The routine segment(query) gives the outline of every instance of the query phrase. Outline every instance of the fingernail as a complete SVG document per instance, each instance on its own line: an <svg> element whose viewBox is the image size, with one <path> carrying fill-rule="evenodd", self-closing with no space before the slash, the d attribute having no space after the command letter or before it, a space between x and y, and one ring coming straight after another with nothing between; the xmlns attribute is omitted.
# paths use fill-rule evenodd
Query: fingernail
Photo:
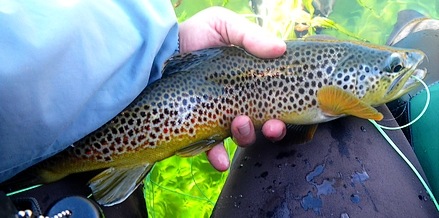
<svg viewBox="0 0 439 218"><path fill-rule="evenodd" d="M245 136L249 135L251 130L250 123L248 122L243 125L238 127L237 129L240 135Z"/></svg>
<svg viewBox="0 0 439 218"><path fill-rule="evenodd" d="M267 137L267 139L273 142L275 142L279 140L285 136L286 132L285 128L284 130L279 132L280 131L275 131L277 130L273 127L271 126L267 127L269 128L268 133L269 131L272 135ZM264 131L263 129L263 133L266 134ZM275 134L272 133L277 133Z"/></svg>

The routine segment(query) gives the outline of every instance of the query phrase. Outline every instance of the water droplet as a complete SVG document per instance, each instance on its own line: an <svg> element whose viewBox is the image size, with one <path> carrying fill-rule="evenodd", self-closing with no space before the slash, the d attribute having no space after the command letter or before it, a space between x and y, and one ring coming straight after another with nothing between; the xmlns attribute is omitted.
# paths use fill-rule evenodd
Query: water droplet
<svg viewBox="0 0 439 218"><path fill-rule="evenodd" d="M319 197L314 197L312 193L313 192L308 192L308 194L302 198L300 203L303 209L307 211L307 210L312 209L316 214L320 214L320 210L322 207L323 202L322 201Z"/></svg>
<svg viewBox="0 0 439 218"><path fill-rule="evenodd" d="M360 127L360 128L362 132L366 132L367 131L365 127L363 126Z"/></svg>
<svg viewBox="0 0 439 218"><path fill-rule="evenodd" d="M324 170L324 165L322 164L323 165L319 165L315 167L313 171L311 171L308 175L307 173L306 178L307 182L311 182L314 178L322 174Z"/></svg>
<svg viewBox="0 0 439 218"><path fill-rule="evenodd" d="M354 183L363 183L370 178L370 177L366 171L362 171L364 172L356 172L351 175L351 181Z"/></svg>
<svg viewBox="0 0 439 218"><path fill-rule="evenodd" d="M428 200L427 196L419 195L418 194L418 198L421 200L426 201Z"/></svg>
<svg viewBox="0 0 439 218"><path fill-rule="evenodd" d="M323 183L319 185L317 184L315 185L318 191L317 192L317 196L323 195L327 195L335 193L336 191L333 186L335 184L335 180L333 179L330 181L326 179L322 182Z"/></svg>
<svg viewBox="0 0 439 218"><path fill-rule="evenodd" d="M349 215L346 213L342 213L340 216L340 218L349 218Z"/></svg>
<svg viewBox="0 0 439 218"><path fill-rule="evenodd" d="M356 204L360 203L361 199L359 195L355 194L353 194L350 196L350 200L354 203Z"/></svg>

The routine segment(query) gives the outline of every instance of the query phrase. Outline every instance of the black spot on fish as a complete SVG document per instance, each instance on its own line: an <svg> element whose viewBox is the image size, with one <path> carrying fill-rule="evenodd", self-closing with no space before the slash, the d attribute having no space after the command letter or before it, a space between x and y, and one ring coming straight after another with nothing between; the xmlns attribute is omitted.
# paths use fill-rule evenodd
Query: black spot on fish
<svg viewBox="0 0 439 218"><path fill-rule="evenodd" d="M108 154L110 151L108 148L104 148L102 151L104 154Z"/></svg>
<svg viewBox="0 0 439 218"><path fill-rule="evenodd" d="M331 74L333 69L330 65L329 67L326 68L326 72L327 74ZM319 77L321 77L320 75ZM338 75L337 74L337 76L338 76Z"/></svg>

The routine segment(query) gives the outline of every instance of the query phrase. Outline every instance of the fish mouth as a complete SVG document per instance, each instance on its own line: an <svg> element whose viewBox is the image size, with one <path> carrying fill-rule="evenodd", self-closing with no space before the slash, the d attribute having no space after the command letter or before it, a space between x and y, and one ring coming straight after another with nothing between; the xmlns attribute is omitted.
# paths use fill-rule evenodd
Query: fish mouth
<svg viewBox="0 0 439 218"><path fill-rule="evenodd" d="M419 81L417 80L423 80L425 77L427 73L427 69L425 68L423 69L415 69L412 73L409 78L404 85L403 90L410 90L416 86L419 85ZM415 77L417 78L414 78Z"/></svg>
<svg viewBox="0 0 439 218"><path fill-rule="evenodd" d="M411 67L407 69L405 73L402 73L392 82L387 90L387 95L391 95L395 97L392 98L397 98L403 95L411 90L420 84L419 80L424 79L427 73L427 69L416 69L424 60L425 54L421 52L415 52L417 53L412 53L411 57L411 61L415 63Z"/></svg>
<svg viewBox="0 0 439 218"><path fill-rule="evenodd" d="M389 94L397 89L397 87L401 86L401 83L403 83L402 87L399 90L396 94L395 93L396 98L401 96L408 92L419 85L421 83L417 80L423 80L425 77L427 73L427 69L423 68L425 69L418 69L410 70L407 72L412 72L407 75L407 73L399 75L391 84L388 89L387 94ZM414 69L418 66L413 66Z"/></svg>

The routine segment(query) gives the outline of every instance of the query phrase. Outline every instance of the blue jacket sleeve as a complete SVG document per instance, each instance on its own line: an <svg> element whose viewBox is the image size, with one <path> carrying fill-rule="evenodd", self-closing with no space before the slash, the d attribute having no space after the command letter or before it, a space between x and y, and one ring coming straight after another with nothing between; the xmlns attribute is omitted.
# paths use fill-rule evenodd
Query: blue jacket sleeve
<svg viewBox="0 0 439 218"><path fill-rule="evenodd" d="M0 169L0 183L29 166L62 150L102 125L126 107L147 85L161 76L161 68L165 60L178 49L178 27L171 2L161 0L135 1L113 1L109 0L95 1L82 0L66 1L7 0L0 3Z"/></svg>

